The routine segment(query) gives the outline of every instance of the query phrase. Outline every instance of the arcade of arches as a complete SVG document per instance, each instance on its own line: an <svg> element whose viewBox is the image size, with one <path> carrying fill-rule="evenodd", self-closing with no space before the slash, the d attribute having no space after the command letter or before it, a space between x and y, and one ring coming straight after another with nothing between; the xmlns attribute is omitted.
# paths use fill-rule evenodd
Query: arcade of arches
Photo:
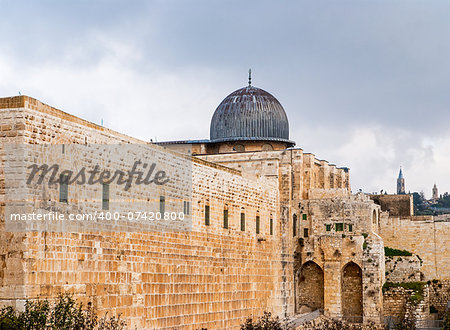
<svg viewBox="0 0 450 330"><path fill-rule="evenodd" d="M296 310L297 314L301 310L304 305L314 310L319 309L324 309L324 273L320 266L312 261L307 261L301 268L297 275ZM343 317L353 322L362 322L363 311L362 270L355 262L350 262L343 267L341 278L341 295L342 313Z"/></svg>

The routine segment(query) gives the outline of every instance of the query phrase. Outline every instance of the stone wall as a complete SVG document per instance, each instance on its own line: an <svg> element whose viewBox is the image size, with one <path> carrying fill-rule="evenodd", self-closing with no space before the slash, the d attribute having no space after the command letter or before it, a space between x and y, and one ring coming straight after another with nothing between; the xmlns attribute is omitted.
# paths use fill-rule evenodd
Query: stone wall
<svg viewBox="0 0 450 330"><path fill-rule="evenodd" d="M423 324L428 320L430 320L428 292L428 287L425 286L420 300L411 299L416 293L412 290L407 289L400 287L392 287L387 289L383 294L384 302L384 311L385 323L393 325L397 325L403 323L412 325L416 327Z"/></svg>
<svg viewBox="0 0 450 330"><path fill-rule="evenodd" d="M448 303L450 300L450 280L434 280L429 282L428 281L429 291L429 305L434 307L438 314L439 318L442 318L445 311L446 311Z"/></svg>
<svg viewBox="0 0 450 330"><path fill-rule="evenodd" d="M422 261L415 255L411 256L386 256L386 281L389 282L399 283L400 282L415 282L424 280L423 276L421 272L421 267Z"/></svg>
<svg viewBox="0 0 450 330"><path fill-rule="evenodd" d="M121 313L131 328L194 328L227 329L237 327L250 314L259 315L268 310L282 317L293 313L292 278L292 255L282 252L281 238L283 231L283 222L280 213L278 186L269 179L255 179L244 177L237 171L203 161L194 161L192 190L193 231L182 233L136 232L68 233L9 233L4 231L4 200L1 205L0 256L0 304L23 308L25 299L52 298L62 291L74 292L76 298L85 302L92 301L102 315L106 311L116 315ZM85 121L43 104L31 98L24 96L0 100L1 143L27 143L81 144L144 143L137 140ZM244 207L246 218L246 231L240 231L240 217ZM229 211L229 228L223 228L223 208ZM210 205L210 225L205 225L205 203ZM256 234L256 214L260 216L260 234ZM270 234L269 219L273 220L273 235ZM4 181L1 180L0 190L4 195ZM4 161L4 148L0 147L1 156Z"/></svg>
<svg viewBox="0 0 450 330"><path fill-rule="evenodd" d="M295 266L298 292L307 297L297 299L298 310L302 309L302 304L308 305L315 296L307 294L302 280L305 275L305 267L312 264L316 265L315 269L323 269L324 279L324 311L326 316L336 318L342 317L354 322L367 322L372 321L379 324L382 310L382 296L381 287L384 282L384 248L382 240L376 233L377 225L372 223L373 210L377 211L379 207L364 195L360 194L355 196L345 195L338 197L310 200L302 202L304 212L306 216L301 218L296 261ZM309 230L310 236L302 235L304 227ZM318 279L319 272L312 278L312 284L317 283L314 278ZM316 191L316 195L324 197Z"/></svg>
<svg viewBox="0 0 450 330"><path fill-rule="evenodd" d="M293 315L302 304L315 308L323 306L326 315L333 317L347 316L379 323L382 312L382 286L385 270L383 242L379 235L381 209L363 194L350 195L349 171L319 159L298 149L269 151L206 155L192 159L192 201L193 231L181 233L130 232L122 233L10 233L0 230L0 303L22 307L25 298L53 297L62 290L74 292L78 299L92 300L100 312L122 313L131 327L146 328L236 328L250 314L259 315L266 310L282 317ZM0 98L1 141L30 144L149 144L112 131L57 110L29 97ZM228 210L229 226L224 228L223 211ZM241 213L245 213L245 229L241 231ZM256 218L260 220L260 233L256 232ZM209 223L205 223L207 206L209 211ZM4 149L0 147L0 155L4 161ZM0 210L3 222L4 202ZM56 189L49 196L55 199ZM4 181L0 186L4 194Z"/></svg>
<svg viewBox="0 0 450 330"><path fill-rule="evenodd" d="M303 153L303 150L297 148L280 151L266 151L255 153L250 152L226 154L208 155L198 156L202 159L206 160L242 171L243 173L252 174L256 176L265 176L271 178L276 178L283 172L289 174L292 186L288 187L291 191L290 199L310 199L310 193L316 189L320 189L324 191L334 192L338 195L343 195L341 190L345 190L348 195L350 191L349 169L345 168L337 168L336 165L330 164L326 161L317 159L313 154Z"/></svg>
<svg viewBox="0 0 450 330"><path fill-rule="evenodd" d="M378 195L369 195L372 200L377 204L381 206L381 210L389 212L390 216L397 217L406 217L413 216L414 214L413 196L408 194L406 195L385 195L382 194Z"/></svg>
<svg viewBox="0 0 450 330"><path fill-rule="evenodd" d="M410 217L406 218L390 217L382 215L380 225L380 235L383 239L386 246L393 248L407 250L419 256L423 261L421 270L424 275L424 280L441 279L450 279L450 221L446 220L422 220L422 217Z"/></svg>

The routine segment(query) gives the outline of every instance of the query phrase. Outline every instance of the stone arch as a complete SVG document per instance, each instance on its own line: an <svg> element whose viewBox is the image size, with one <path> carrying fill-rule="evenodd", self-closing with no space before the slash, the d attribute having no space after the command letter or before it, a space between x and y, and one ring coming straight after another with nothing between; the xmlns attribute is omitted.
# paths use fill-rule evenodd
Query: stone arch
<svg viewBox="0 0 450 330"><path fill-rule="evenodd" d="M308 307L313 310L320 309L324 309L324 273L320 266L313 261L309 261L303 264L297 276L297 297L296 312L300 313L302 308Z"/></svg>
<svg viewBox="0 0 450 330"><path fill-rule="evenodd" d="M262 145L262 151L273 151L274 149L272 145L268 143L266 143Z"/></svg>
<svg viewBox="0 0 450 330"><path fill-rule="evenodd" d="M361 268L357 264L353 262L348 262L344 267L342 271L342 308L343 318L349 321L354 322L362 322L363 312L362 272Z"/></svg>

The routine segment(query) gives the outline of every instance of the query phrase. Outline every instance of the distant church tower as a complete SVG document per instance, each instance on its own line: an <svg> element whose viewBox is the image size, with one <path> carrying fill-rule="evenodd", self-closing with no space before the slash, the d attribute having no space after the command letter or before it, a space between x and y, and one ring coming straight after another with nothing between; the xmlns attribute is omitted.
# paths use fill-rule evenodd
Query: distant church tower
<svg viewBox="0 0 450 330"><path fill-rule="evenodd" d="M400 170L399 175L397 181L397 194L405 194L405 180L403 176L402 169L400 166Z"/></svg>
<svg viewBox="0 0 450 330"><path fill-rule="evenodd" d="M432 199L435 200L439 199L438 189L435 183L434 186L432 190Z"/></svg>

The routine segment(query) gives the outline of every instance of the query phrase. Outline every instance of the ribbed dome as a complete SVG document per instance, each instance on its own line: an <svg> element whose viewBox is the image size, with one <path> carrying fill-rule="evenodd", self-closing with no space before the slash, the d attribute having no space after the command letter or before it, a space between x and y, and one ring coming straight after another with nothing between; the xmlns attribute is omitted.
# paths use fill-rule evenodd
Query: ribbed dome
<svg viewBox="0 0 450 330"><path fill-rule="evenodd" d="M261 89L249 85L249 86L237 90L226 97L217 108L212 118L210 128L210 142L240 141L245 140L263 140L285 142L292 145L293 141L289 141L289 123L285 112L283 108L276 98L269 93Z"/></svg>

